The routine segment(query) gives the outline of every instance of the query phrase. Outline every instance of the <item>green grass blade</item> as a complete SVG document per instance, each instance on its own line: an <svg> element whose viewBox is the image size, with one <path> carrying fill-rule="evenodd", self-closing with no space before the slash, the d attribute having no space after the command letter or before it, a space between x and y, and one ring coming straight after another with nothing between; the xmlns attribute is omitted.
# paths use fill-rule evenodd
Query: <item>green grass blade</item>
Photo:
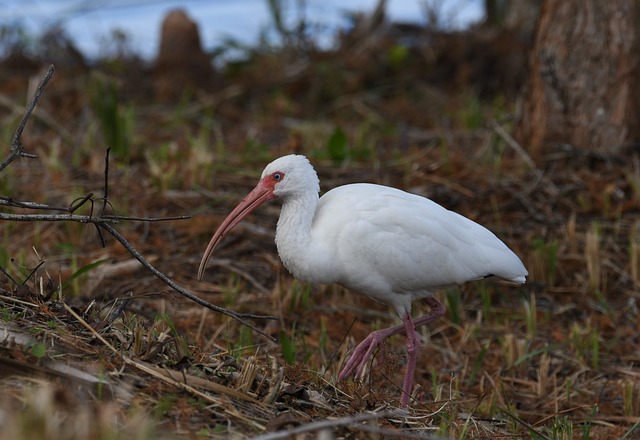
<svg viewBox="0 0 640 440"><path fill-rule="evenodd" d="M102 259L104 260L99 260L84 266L80 268L71 275L62 285L62 290L68 287L70 283L76 279L108 261L108 259Z"/></svg>

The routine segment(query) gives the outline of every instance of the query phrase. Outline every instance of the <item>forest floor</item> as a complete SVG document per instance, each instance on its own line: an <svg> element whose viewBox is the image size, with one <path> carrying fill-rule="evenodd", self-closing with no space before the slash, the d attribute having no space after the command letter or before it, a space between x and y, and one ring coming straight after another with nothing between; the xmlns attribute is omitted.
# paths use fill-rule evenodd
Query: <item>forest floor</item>
<svg viewBox="0 0 640 440"><path fill-rule="evenodd" d="M1 217L0 327L3 332L0 347L0 439L229 438L516 438L640 438L640 310L640 161L636 150L607 154L553 145L539 157L531 158L510 139L515 100L498 94L487 100L469 89L442 90L424 83L417 68L397 69L397 52L375 82L348 58L313 59L304 76L288 77L280 54L257 57L236 76L226 75L214 91L192 94L173 104L126 97L150 86L146 75L132 73L133 66L110 65L109 73L61 67L44 92L21 137L25 150L38 158L18 158L1 171L2 214L47 215L64 213L15 203L30 202L63 208L85 200L72 214L97 219L103 214L128 218L103 218L148 262L183 289L212 304L237 313L272 315L275 319L243 318L253 328L186 298L149 270L101 224ZM399 406L406 343L401 335L386 342L361 380L337 382L337 373L352 350L371 330L399 323L393 309L336 286L312 286L295 281L281 265L273 241L279 204L266 205L240 224L218 248L201 283L195 281L198 265L209 238L226 214L251 190L267 162L287 153L307 154L318 172L323 192L349 182L376 182L421 194L490 228L520 256L530 273L525 286L483 281L436 293L448 310L443 319L419 331L423 341L411 408ZM12 70L1 86L1 157L8 157L16 128L44 69ZM106 146L111 146L108 174L108 204L104 207ZM428 306L416 302L414 315L425 313ZM144 220L179 216L189 218L160 221Z"/></svg>

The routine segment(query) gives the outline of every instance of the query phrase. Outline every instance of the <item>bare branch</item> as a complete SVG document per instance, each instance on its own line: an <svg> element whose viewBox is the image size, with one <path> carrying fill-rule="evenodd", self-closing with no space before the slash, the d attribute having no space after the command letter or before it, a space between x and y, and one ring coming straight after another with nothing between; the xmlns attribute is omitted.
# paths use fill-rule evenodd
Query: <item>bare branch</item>
<svg viewBox="0 0 640 440"><path fill-rule="evenodd" d="M42 221L59 222L65 222L69 221L83 223L87 223L100 224L109 222L114 223L118 223L118 219L101 218L84 215L68 214L20 214L0 213L0 220L27 222Z"/></svg>
<svg viewBox="0 0 640 440"><path fill-rule="evenodd" d="M182 287L163 273L158 270L150 263L111 225L107 223L101 223L100 227L104 229L120 242L129 252L136 259L161 280L175 291L197 303L209 309L231 317L237 321L276 343L276 339L265 333L261 330L244 320L245 319L270 319L275 320L280 319L276 316L268 315L259 315L234 312L225 308L217 306L206 301L191 293Z"/></svg>
<svg viewBox="0 0 640 440"><path fill-rule="evenodd" d="M260 315L245 313L239 313L210 303L202 299L188 291L157 269L142 256L110 223L117 223L118 219L102 218L83 215L67 214L16 214L0 213L0 220L23 221L71 221L83 223L91 223L100 228L104 229L120 242L130 254L157 277L174 290L189 299L209 309L231 317L242 324L248 327L272 341L277 340L245 320L246 319L266 319L275 320L280 319L276 316L270 315ZM151 221L156 220L168 220L167 219L151 219ZM128 219L130 218L122 217L119 219ZM187 215L180 218L189 218ZM146 222L148 219L141 218Z"/></svg>
<svg viewBox="0 0 640 440"><path fill-rule="evenodd" d="M0 266L0 272L4 273L7 278L12 281L15 285L19 285L19 283L8 273L4 267Z"/></svg>
<svg viewBox="0 0 640 440"><path fill-rule="evenodd" d="M58 210L57 208L53 209L47 205L39 204L35 202L29 202L15 201L12 197L6 196L0 196L0 206L7 206L19 208L36 209L41 209L46 210L50 209L54 210Z"/></svg>
<svg viewBox="0 0 640 440"><path fill-rule="evenodd" d="M14 148L18 147L16 146L23 147L20 145L22 133L31 114L35 108L46 86L50 80L53 76L55 69L54 65L50 65L50 66L42 80L40 82L33 96L31 101L27 107L24 115L19 124L18 128L15 133L12 144L13 149Z"/></svg>
<svg viewBox="0 0 640 440"><path fill-rule="evenodd" d="M71 202L68 208L68 212L72 213L76 210L82 206L88 201L90 201L93 209L93 203L92 196L93 198L93 193L89 193L89 194L83 197L79 198L76 199Z"/></svg>
<svg viewBox="0 0 640 440"><path fill-rule="evenodd" d="M58 215L40 214L12 214L0 213L0 219L18 221L75 221L85 223L100 223L100 220L110 221L116 223L121 220L126 221L158 222L190 219L192 217L187 215L166 217L146 217L130 216L106 215L99 217L94 217L91 215L70 215L62 214ZM24 201L17 201L10 197L0 196L0 206L4 206L27 209L39 210L60 211L73 213L88 200L93 203L93 193L75 200L67 207L61 207L42 204L36 202Z"/></svg>
<svg viewBox="0 0 640 440"><path fill-rule="evenodd" d="M67 144L72 145L74 140L71 134L47 112L41 108L36 108L32 114L32 116L39 120L43 124L56 132ZM19 105L13 101L6 95L0 94L0 105L8 109L12 112L19 115L24 112L24 105Z"/></svg>
<svg viewBox="0 0 640 440"><path fill-rule="evenodd" d="M72 212L78 208L74 205L78 199L77 199L72 202L70 207L60 207L42 204L36 202L26 201L20 201L16 200L9 196L0 196L0 206L4 206L29 209L40 210L60 211L67 212ZM93 196L91 194L85 197Z"/></svg>
<svg viewBox="0 0 640 440"><path fill-rule="evenodd" d="M24 147L21 143L21 137L27 122L31 114L35 108L46 86L54 74L55 68L52 64L39 84L22 118L14 135L12 143L11 152L8 158L0 164L0 173L12 162L19 157L32 158L36 158L36 155L27 153L24 152Z"/></svg>
<svg viewBox="0 0 640 440"><path fill-rule="evenodd" d="M109 164L109 158L111 147L107 147L105 154L105 162L104 179L103 200L103 204L100 216L104 217L107 206L110 205L108 201L108 186Z"/></svg>
<svg viewBox="0 0 640 440"><path fill-rule="evenodd" d="M127 216L109 215L105 215L100 218L111 220L125 220L134 221L153 222L157 222L179 220L183 220L190 219L192 216L185 215L181 216L163 217L158 218L154 217L145 217Z"/></svg>

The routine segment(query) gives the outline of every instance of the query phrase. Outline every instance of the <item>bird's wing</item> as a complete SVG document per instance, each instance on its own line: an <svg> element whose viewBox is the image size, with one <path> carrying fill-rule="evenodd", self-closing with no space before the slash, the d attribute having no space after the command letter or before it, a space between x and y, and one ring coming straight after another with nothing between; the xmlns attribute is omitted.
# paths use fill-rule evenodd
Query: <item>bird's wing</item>
<svg viewBox="0 0 640 440"><path fill-rule="evenodd" d="M338 250L335 257L343 269L343 284L356 280L361 283L368 278L374 284L402 292L423 291L466 282L492 275L515 281L524 281L526 270L517 256L491 232L482 226L425 198L388 187L365 184L343 186L331 191L321 198L314 229L322 230L325 236L330 236ZM365 290L366 286L354 286L355 290Z"/></svg>

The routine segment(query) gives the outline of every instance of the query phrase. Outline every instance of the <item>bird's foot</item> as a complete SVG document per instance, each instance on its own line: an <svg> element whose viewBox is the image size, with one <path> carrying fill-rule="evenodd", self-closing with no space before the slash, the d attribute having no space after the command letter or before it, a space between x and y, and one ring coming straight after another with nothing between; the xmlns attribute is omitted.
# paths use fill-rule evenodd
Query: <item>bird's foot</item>
<svg viewBox="0 0 640 440"><path fill-rule="evenodd" d="M379 345L390 336L397 333L397 327L392 327L392 328L375 331L371 333L358 345L338 376L340 382L353 374L356 377L361 375L365 368L367 363L372 356Z"/></svg>
<svg viewBox="0 0 640 440"><path fill-rule="evenodd" d="M358 345L341 371L338 378L341 381L352 375L357 376L361 375L369 359L372 355L375 349L381 342L376 340L370 335Z"/></svg>

